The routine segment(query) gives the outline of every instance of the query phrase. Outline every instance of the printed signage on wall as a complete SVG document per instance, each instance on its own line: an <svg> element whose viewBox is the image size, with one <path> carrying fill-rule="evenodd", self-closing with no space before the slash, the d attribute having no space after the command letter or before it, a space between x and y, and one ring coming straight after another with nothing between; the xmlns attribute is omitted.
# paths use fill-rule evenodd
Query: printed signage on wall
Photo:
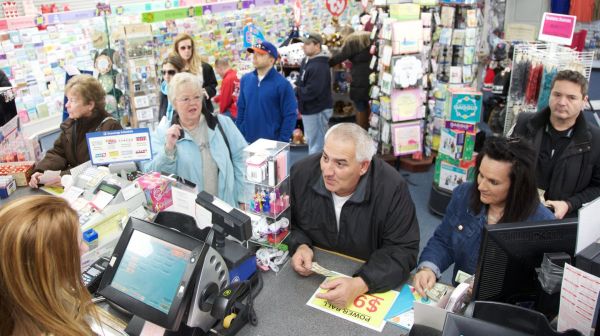
<svg viewBox="0 0 600 336"><path fill-rule="evenodd" d="M152 158L152 153L150 139L150 132L148 128L133 129L88 133L86 136L91 162L95 165L106 165L112 163L148 160Z"/></svg>
<svg viewBox="0 0 600 336"><path fill-rule="evenodd" d="M542 22L538 38L539 40L564 45L571 45L576 23L576 16L557 14L545 12L543 16Z"/></svg>

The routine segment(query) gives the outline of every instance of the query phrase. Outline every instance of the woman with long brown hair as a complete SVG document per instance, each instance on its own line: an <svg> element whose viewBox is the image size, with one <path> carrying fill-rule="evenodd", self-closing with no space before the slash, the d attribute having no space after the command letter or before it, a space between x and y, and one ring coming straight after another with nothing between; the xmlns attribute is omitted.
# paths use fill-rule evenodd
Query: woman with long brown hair
<svg viewBox="0 0 600 336"><path fill-rule="evenodd" d="M214 70L208 63L202 61L201 57L197 53L194 40L193 40L192 36L186 33L180 33L175 37L171 54L177 54L184 60L185 64L184 70L196 75L201 76L203 81L203 88L208 99L212 99L216 94L217 82Z"/></svg>
<svg viewBox="0 0 600 336"><path fill-rule="evenodd" d="M45 195L37 195L20 198L5 205L0 212L0 335L55 335L68 336L93 335L91 322L99 319L90 296L81 279L80 255L84 250L81 240L81 233L77 214L64 199Z"/></svg>
<svg viewBox="0 0 600 336"><path fill-rule="evenodd" d="M357 124L366 129L368 128L369 117L370 113L369 100L369 93L370 89L369 76L373 71L370 67L370 63L372 56L370 52L371 41L369 32L361 31L351 33L345 37L341 50L333 55L329 61L329 66L334 66L347 60L349 60L352 64L351 72L350 97L357 112L356 117Z"/></svg>

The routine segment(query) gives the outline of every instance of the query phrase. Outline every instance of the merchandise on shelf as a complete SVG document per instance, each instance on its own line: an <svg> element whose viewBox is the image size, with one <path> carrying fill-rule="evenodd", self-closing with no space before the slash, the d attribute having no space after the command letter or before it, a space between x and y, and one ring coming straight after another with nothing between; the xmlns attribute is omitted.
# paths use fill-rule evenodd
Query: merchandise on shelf
<svg viewBox="0 0 600 336"><path fill-rule="evenodd" d="M247 204L247 211L254 215L252 240L262 244L274 244L282 242L288 234L290 229L290 218L289 173L289 144L265 139L259 139L245 149L246 159L246 169L245 176L249 186L249 192Z"/></svg>

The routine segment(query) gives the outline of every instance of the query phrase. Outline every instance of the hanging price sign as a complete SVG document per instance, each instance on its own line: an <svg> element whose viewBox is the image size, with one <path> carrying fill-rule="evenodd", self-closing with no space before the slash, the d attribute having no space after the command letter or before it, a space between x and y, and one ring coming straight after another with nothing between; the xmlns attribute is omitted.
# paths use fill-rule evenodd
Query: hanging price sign
<svg viewBox="0 0 600 336"><path fill-rule="evenodd" d="M336 17L341 15L344 11L346 9L348 0L326 0L326 6L328 10L332 15Z"/></svg>
<svg viewBox="0 0 600 336"><path fill-rule="evenodd" d="M361 5L363 9L363 11L366 11L367 8L369 3L369 0L361 0Z"/></svg>
<svg viewBox="0 0 600 336"><path fill-rule="evenodd" d="M293 13L295 26L298 27L300 26L302 17L302 4L301 0L295 0L293 7Z"/></svg>

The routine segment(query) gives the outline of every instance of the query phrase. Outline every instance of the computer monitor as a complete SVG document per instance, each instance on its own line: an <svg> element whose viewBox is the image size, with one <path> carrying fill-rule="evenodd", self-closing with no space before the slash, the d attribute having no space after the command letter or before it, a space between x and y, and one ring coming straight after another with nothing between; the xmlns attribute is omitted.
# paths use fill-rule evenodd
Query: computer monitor
<svg viewBox="0 0 600 336"><path fill-rule="evenodd" d="M504 223L484 226L481 247L475 279L473 293L474 300L494 301L520 305L533 309L539 302L540 287L535 269L540 267L544 253L559 252L566 252L573 258L577 234L577 218L534 222Z"/></svg>
<svg viewBox="0 0 600 336"><path fill-rule="evenodd" d="M168 330L178 330L183 315L193 294L196 283L194 279L199 261L206 252L204 248L204 243L177 231L135 218L130 218L112 255L108 266L102 279L100 294L130 312L134 315L160 326Z"/></svg>
<svg viewBox="0 0 600 336"><path fill-rule="evenodd" d="M529 336L532 335L496 324L475 318L467 317L451 313L447 313L444 325L442 336L471 335L502 336L508 335L515 336Z"/></svg>

